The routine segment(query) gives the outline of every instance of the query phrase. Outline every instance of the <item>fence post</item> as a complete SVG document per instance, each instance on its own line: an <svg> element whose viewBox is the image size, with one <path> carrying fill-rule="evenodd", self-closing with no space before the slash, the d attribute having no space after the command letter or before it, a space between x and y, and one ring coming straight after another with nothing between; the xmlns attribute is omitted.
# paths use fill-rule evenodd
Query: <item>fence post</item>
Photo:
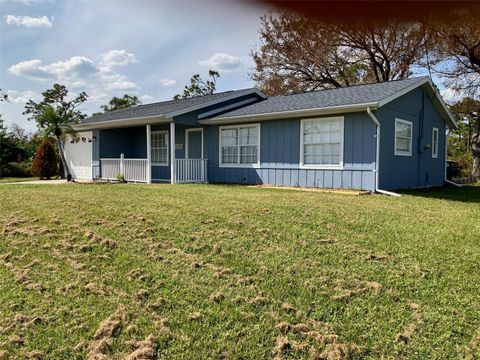
<svg viewBox="0 0 480 360"><path fill-rule="evenodd" d="M124 176L124 155L122 152L120 155L120 174Z"/></svg>

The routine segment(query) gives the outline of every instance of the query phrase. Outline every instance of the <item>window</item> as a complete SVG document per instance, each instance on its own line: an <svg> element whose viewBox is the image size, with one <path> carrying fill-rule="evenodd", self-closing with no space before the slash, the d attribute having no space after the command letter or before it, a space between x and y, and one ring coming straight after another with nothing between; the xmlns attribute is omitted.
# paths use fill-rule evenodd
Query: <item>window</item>
<svg viewBox="0 0 480 360"><path fill-rule="evenodd" d="M152 165L161 165L168 166L168 131L152 131L151 134L151 159Z"/></svg>
<svg viewBox="0 0 480 360"><path fill-rule="evenodd" d="M432 158L438 158L438 151L439 133L438 128L436 128L434 127L432 131Z"/></svg>
<svg viewBox="0 0 480 360"><path fill-rule="evenodd" d="M306 166L337 167L343 165L343 150L344 128L344 121L343 117L326 118L307 120L302 120L301 125L301 165Z"/></svg>
<svg viewBox="0 0 480 360"><path fill-rule="evenodd" d="M412 122L407 121L399 119L395 119L395 155L402 156L412 156L412 134L413 126Z"/></svg>
<svg viewBox="0 0 480 360"><path fill-rule="evenodd" d="M260 141L260 127L259 123L254 125L236 126L226 126L220 128L220 165L231 166L245 166L258 165L260 161L259 159Z"/></svg>

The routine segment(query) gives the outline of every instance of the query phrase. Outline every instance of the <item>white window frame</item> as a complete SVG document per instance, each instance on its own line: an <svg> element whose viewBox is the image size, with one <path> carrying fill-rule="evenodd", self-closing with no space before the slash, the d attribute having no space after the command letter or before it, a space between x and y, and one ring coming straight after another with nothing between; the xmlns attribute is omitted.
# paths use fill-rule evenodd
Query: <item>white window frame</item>
<svg viewBox="0 0 480 360"><path fill-rule="evenodd" d="M300 120L300 168L309 169L331 169L336 170L343 169L344 163L344 139L345 135L344 130L344 116L336 116L333 117L309 118ZM341 124L341 139L340 143L339 164L304 164L304 125L306 122L319 121L331 121L334 120L340 120Z"/></svg>
<svg viewBox="0 0 480 360"><path fill-rule="evenodd" d="M261 135L261 128L260 123L255 123L253 124L243 124L223 126L219 126L219 167L223 167L250 168L259 168L261 163L260 157ZM249 164L244 164L240 163L240 150L238 156L238 162L235 164L230 163L222 164L222 150L221 135L223 129L227 129L238 128L236 129L244 128L248 128L248 127L252 128L256 127L258 130L257 156L257 163Z"/></svg>
<svg viewBox="0 0 480 360"><path fill-rule="evenodd" d="M169 146L169 131L167 130L161 130L159 131L151 131L151 137L153 134L157 134L161 133L166 134L166 140L167 156L167 160L165 163L153 162L153 159L151 165L154 166L169 166L169 151L170 153ZM150 153L153 148L152 144L150 147Z"/></svg>
<svg viewBox="0 0 480 360"><path fill-rule="evenodd" d="M432 158L438 158L439 140L439 130L437 127L433 127L432 130ZM436 134L436 143L434 142L435 136L435 132Z"/></svg>
<svg viewBox="0 0 480 360"><path fill-rule="evenodd" d="M394 135L394 155L397 156L412 156L412 150L413 130L413 123L410 121L405 120L397 118L395 118ZM407 151L397 150L397 125L398 123L407 124L405 125L410 125L410 134L409 151Z"/></svg>

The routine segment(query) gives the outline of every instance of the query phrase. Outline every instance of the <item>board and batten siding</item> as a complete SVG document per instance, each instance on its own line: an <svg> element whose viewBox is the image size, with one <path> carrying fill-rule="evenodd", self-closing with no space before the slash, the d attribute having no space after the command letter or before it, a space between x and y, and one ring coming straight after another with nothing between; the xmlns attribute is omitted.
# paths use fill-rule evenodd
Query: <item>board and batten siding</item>
<svg viewBox="0 0 480 360"><path fill-rule="evenodd" d="M438 113L428 95L423 89L417 88L380 108L376 115L381 124L380 169L379 183L381 189L389 190L440 186L444 185L445 167L445 156L446 124ZM394 154L395 128L395 118L412 122L413 127L412 146L412 156L399 156ZM432 158L432 133L434 127L439 130L438 158Z"/></svg>
<svg viewBox="0 0 480 360"><path fill-rule="evenodd" d="M219 126L205 126L205 156L208 160L208 180L212 183L226 183L265 184L281 186L293 186L327 188L340 188L373 190L374 184L375 141L375 126L366 113L353 113L344 115L344 163L342 169L309 169L300 167L300 118L268 121L260 122L260 167L219 167Z"/></svg>

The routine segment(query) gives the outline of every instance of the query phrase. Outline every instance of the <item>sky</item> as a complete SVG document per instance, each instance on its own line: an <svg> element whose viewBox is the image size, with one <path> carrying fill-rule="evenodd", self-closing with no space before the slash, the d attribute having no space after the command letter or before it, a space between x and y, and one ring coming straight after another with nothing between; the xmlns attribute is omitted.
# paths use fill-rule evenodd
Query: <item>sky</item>
<svg viewBox="0 0 480 360"><path fill-rule="evenodd" d="M0 102L0 112L8 127L14 122L30 131L35 131L35 124L21 114L28 99L40 100L42 91L51 88L54 83L64 84L73 96L84 90L89 96L87 102L81 105L81 110L88 114L96 112L114 96L122 96L126 93L136 95L145 103L168 100L181 91L192 75L197 73L206 78L209 69L217 69L221 75L217 82L217 92L256 86L248 75L254 66L249 52L258 42L259 16L269 9L250 2L214 1L46 0L0 0L0 89L9 96L9 103Z"/></svg>
<svg viewBox="0 0 480 360"><path fill-rule="evenodd" d="M143 104L167 100L182 91L192 75L197 73L206 78L210 68L220 72L221 76L217 83L217 91L232 90L256 86L247 74L253 70L253 62L248 52L259 42L260 16L270 9L253 1L227 0L44 0L0 0L0 89L9 96L9 102L0 102L0 112L7 128L15 123L33 133L37 127L23 115L25 102L30 99L41 101L41 93L57 82L66 86L72 97L85 90L89 98L79 109L89 115L100 110L100 105L106 104L114 96L129 94L138 96ZM455 98L455 94L442 86L441 81L434 76L434 81L439 87L446 100ZM429 75L421 72L415 75Z"/></svg>

